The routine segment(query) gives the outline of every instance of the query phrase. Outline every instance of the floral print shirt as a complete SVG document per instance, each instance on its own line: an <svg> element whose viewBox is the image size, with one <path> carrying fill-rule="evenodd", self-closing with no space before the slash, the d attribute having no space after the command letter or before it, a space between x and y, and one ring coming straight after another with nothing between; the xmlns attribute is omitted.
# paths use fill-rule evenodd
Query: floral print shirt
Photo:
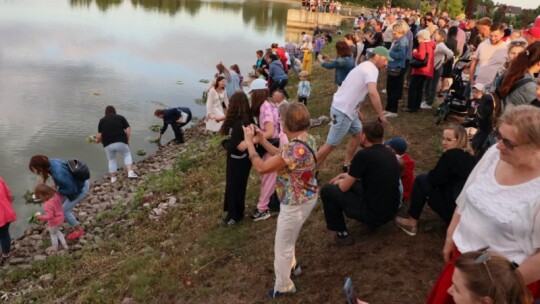
<svg viewBox="0 0 540 304"><path fill-rule="evenodd" d="M318 192L318 188L317 181L315 177L315 167L316 165L315 156L306 145L307 144L314 151L316 151L315 137L309 135L305 143L303 143L292 140L280 148L278 152L287 165L279 171L277 177L276 191L280 202L285 205L297 205L305 203L317 198Z"/></svg>

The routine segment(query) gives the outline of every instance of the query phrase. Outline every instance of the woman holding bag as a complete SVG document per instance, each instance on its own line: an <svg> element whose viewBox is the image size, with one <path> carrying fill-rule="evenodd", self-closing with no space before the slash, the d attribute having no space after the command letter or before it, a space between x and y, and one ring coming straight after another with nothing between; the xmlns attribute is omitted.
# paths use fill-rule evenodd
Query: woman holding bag
<svg viewBox="0 0 540 304"><path fill-rule="evenodd" d="M393 60L388 62L387 67L387 102L385 112L385 117L390 118L397 117L398 105L399 99L401 99L403 87L404 77L406 70L406 58L409 47L408 40L405 34L408 30L408 26L402 22L394 24L392 34L394 40L389 51L390 55Z"/></svg>
<svg viewBox="0 0 540 304"><path fill-rule="evenodd" d="M427 78L433 78L434 70L434 57L435 43L430 40L430 32L427 30L422 30L417 33L417 39L419 43L418 48L413 50L410 66L412 67L411 78L408 93L408 107L402 110L409 112L416 112L420 107L423 94L423 89L424 83Z"/></svg>

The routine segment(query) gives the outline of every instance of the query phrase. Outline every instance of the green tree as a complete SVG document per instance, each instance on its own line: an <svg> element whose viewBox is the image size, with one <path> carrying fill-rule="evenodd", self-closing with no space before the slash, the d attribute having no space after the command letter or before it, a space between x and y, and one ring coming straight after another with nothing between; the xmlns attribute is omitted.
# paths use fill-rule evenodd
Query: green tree
<svg viewBox="0 0 540 304"><path fill-rule="evenodd" d="M454 17L462 13L463 9L463 4L461 0L445 0L445 5L444 9L446 9L451 17Z"/></svg>

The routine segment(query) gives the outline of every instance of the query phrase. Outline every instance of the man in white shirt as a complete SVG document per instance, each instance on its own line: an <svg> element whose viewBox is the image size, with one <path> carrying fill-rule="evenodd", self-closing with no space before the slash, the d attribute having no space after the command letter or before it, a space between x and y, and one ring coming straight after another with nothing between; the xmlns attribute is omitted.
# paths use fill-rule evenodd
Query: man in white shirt
<svg viewBox="0 0 540 304"><path fill-rule="evenodd" d="M379 94L377 90L377 82L379 70L385 67L388 60L393 61L387 49L381 46L373 49L371 58L365 61L350 71L346 78L333 96L333 100L330 111L331 126L328 134L326 143L320 148L317 154L317 165L320 166L331 152L336 148L348 132L352 135L348 143L347 149L344 162L344 170L348 170L351 160L359 145L362 126L360 119L361 113L356 109L362 103L367 95L369 94L371 102L378 116L379 121L383 123L387 122L384 114Z"/></svg>
<svg viewBox="0 0 540 304"><path fill-rule="evenodd" d="M504 34L504 30L501 23L495 23L491 25L490 30L489 38L480 43L476 52L473 56L470 67L470 80L471 86L477 83L483 84L488 91L498 70L507 60L507 45L502 39Z"/></svg>

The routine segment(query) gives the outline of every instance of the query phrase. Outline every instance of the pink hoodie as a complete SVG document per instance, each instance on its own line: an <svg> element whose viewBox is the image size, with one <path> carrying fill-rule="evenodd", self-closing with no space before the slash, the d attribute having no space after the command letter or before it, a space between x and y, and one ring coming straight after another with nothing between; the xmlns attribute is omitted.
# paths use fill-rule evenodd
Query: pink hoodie
<svg viewBox="0 0 540 304"><path fill-rule="evenodd" d="M8 223L14 222L17 219L16 214L12 206L11 194L9 189L2 178L0 176L0 227L4 226Z"/></svg>
<svg viewBox="0 0 540 304"><path fill-rule="evenodd" d="M64 215L60 198L59 194L55 193L53 197L48 200L44 203L45 215L38 216L37 219L41 221L48 221L49 227L56 227L63 223L64 219Z"/></svg>

